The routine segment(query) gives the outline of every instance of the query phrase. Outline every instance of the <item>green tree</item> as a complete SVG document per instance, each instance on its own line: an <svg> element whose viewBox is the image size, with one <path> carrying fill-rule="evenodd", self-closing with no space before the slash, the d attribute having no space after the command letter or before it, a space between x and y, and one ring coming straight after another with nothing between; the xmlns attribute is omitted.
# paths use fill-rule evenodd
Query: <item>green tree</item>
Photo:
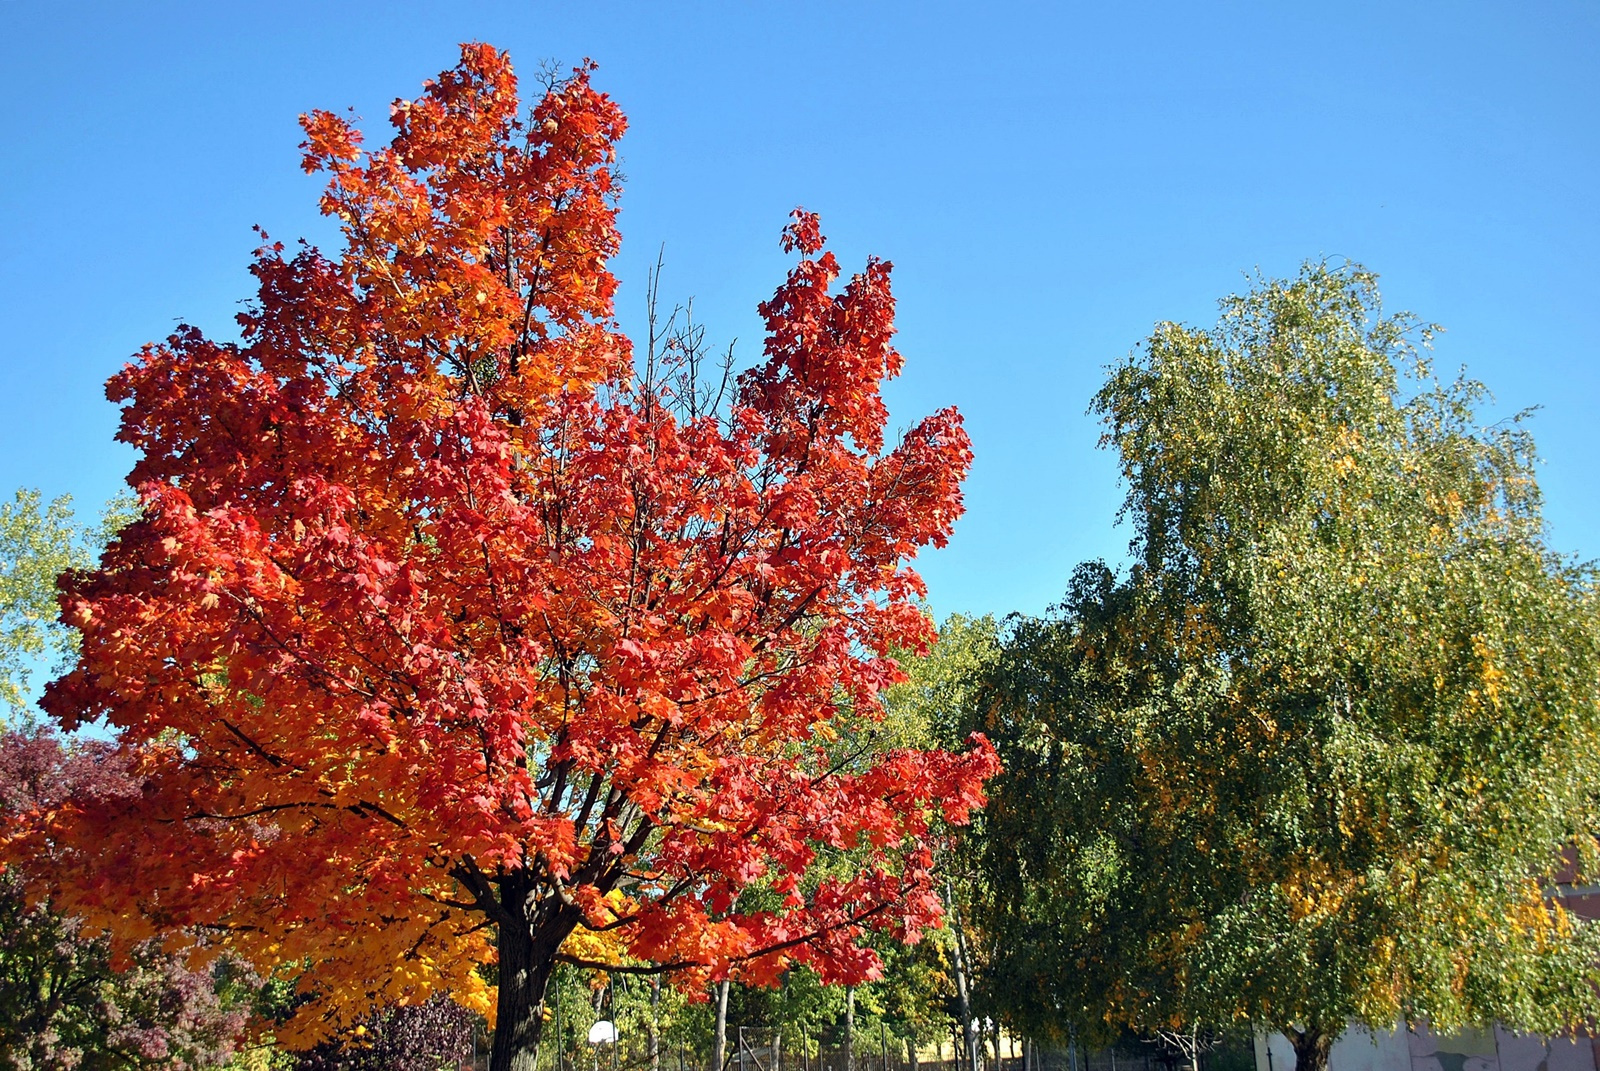
<svg viewBox="0 0 1600 1071"><path fill-rule="evenodd" d="M939 864L945 875L946 919L924 950L886 959L886 977L879 985L882 1003L903 1040L917 1045L933 1039L939 1027L954 1018L964 1052L955 1054L970 1071L978 1071L982 1042L974 1023L1001 1010L980 991L987 960L974 938L972 922L984 899L980 892L981 871L973 865L973 844L983 844L983 813L979 812L966 836L952 837L944 843ZM987 731L987 724L966 725L964 713L973 706L976 684L998 653L998 625L991 616L971 618L959 614L948 617L939 629L938 641L925 657L904 660L909 679L889 691L885 724L898 746L955 743L973 729Z"/></svg>
<svg viewBox="0 0 1600 1071"><path fill-rule="evenodd" d="M940 1042L949 1037L950 1001L953 991L950 932L948 927L913 946L901 946L885 951L884 979L874 984L868 1008L874 1019L881 1022L892 1039L905 1049L906 1062L915 1064L918 1051L927 1044Z"/></svg>
<svg viewBox="0 0 1600 1071"><path fill-rule="evenodd" d="M0 504L0 701L14 719L26 720L31 704L34 671L62 658L70 649L70 632L57 624L55 579L62 573L88 564L85 542L76 527L69 497L63 496L45 504L38 490L18 489L10 502Z"/></svg>
<svg viewBox="0 0 1600 1071"><path fill-rule="evenodd" d="M1425 1017L1438 1029L1493 1019L1543 1033L1573 1025L1596 1013L1598 933L1545 893L1565 863L1593 876L1600 761L1600 633L1594 572L1552 553L1544 536L1532 441L1520 418L1480 428L1481 384L1436 381L1424 354L1433 329L1405 315L1384 315L1373 275L1353 266L1309 265L1292 281L1264 281L1225 302L1214 330L1164 324L1112 374L1093 402L1129 489L1123 514L1134 525L1131 568L1080 567L1062 606L1046 620L1014 620L968 701L968 718L992 733L1006 771L991 787L982 854L995 981L1013 1016L1038 1031L1066 1019L1083 1032L1117 1027L1194 1029L1250 1021L1284 1031L1304 1071L1317 1071L1349 1019L1381 1027Z"/></svg>

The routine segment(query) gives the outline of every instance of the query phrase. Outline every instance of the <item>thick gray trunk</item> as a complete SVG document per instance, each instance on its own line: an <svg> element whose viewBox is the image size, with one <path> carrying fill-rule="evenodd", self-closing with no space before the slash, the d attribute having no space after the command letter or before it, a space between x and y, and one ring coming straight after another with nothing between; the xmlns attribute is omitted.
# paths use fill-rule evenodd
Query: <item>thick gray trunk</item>
<svg viewBox="0 0 1600 1071"><path fill-rule="evenodd" d="M729 982L725 980L717 984L717 1006L716 1010L714 1040L711 1071L722 1071L726 1063L726 1020L729 991Z"/></svg>
<svg viewBox="0 0 1600 1071"><path fill-rule="evenodd" d="M537 1071L538 1047L543 1033L545 999L561 945L576 925L579 915L575 910L559 906L548 909L530 905L530 888L525 875L519 872L498 878L500 903L509 918L497 925L498 973L496 1024L488 1071Z"/></svg>
<svg viewBox="0 0 1600 1071"><path fill-rule="evenodd" d="M1300 1030L1289 1029L1284 1032L1294 1048L1296 1059L1296 1071L1326 1071L1331 1048L1336 1038L1336 1032L1313 1026Z"/></svg>

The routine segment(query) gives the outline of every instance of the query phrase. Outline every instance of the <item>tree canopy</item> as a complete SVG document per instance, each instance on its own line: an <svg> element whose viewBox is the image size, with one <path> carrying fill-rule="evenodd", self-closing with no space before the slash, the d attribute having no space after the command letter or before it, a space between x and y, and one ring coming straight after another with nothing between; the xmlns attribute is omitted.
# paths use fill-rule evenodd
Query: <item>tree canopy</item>
<svg viewBox="0 0 1600 1071"><path fill-rule="evenodd" d="M507 56L474 44L417 99L394 104L392 142L369 152L352 124L325 111L304 116L306 170L329 176L321 208L343 227L337 254L265 244L251 266L259 287L234 344L184 326L111 379L142 509L91 569L66 584L62 613L82 638L76 667L49 688L44 705L67 728L104 717L145 786L138 795L65 808L42 833L72 847L57 891L127 941L174 929L209 934L257 964L309 963L320 988L283 1035L306 1040L383 1002L415 1003L444 988L470 1006L487 1007L482 963L497 962L495 1069L532 1067L548 973L557 961L670 968L690 987L714 976L769 981L796 962L843 982L878 970L864 928L912 939L941 912L930 872L934 817L962 822L994 762L981 740L963 754L903 747L840 770L824 748L836 712L874 716L881 691L903 677L891 653L932 640L909 557L949 535L971 453L957 412L944 409L886 445L881 382L899 372L888 264L874 259L843 286L814 214L797 211L782 243L798 262L761 312L768 328L763 359L739 376L708 374L696 333L670 330L637 351L613 320L619 110L580 67L524 110ZM820 846L858 851L853 872L804 883ZM769 876L776 902L743 912L739 891Z"/></svg>
<svg viewBox="0 0 1600 1071"><path fill-rule="evenodd" d="M1383 314L1374 276L1358 267L1316 264L1227 300L1213 330L1162 323L1141 349L1113 369L1094 402L1129 489L1123 513L1134 529L1130 567L1119 573L1095 562L1080 568L1062 605L1046 620L1015 619L979 675L967 716L993 734L1006 771L992 789L983 845L998 980L1023 1023L1196 1028L1245 1020L1285 1031L1306 1068L1317 1068L1350 1018L1381 1027L1425 1017L1438 1029L1490 1020L1551 1033L1595 1014L1600 934L1548 894L1565 865L1595 875L1596 786L1600 786L1600 622L1595 573L1546 546L1532 441L1520 418L1480 427L1481 384L1434 379L1425 352L1432 330L1408 316Z"/></svg>
<svg viewBox="0 0 1600 1071"><path fill-rule="evenodd" d="M45 503L37 490L19 489L11 501L0 505L0 699L14 721L29 721L36 673L62 658L70 648L70 632L58 625L55 580L59 574L86 564L88 554L73 516L70 499L64 497Z"/></svg>

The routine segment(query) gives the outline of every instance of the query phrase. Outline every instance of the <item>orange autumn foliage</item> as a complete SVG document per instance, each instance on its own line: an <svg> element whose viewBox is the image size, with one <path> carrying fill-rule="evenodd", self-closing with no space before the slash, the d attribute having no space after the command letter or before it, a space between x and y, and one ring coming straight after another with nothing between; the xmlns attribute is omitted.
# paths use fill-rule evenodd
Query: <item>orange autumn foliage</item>
<svg viewBox="0 0 1600 1071"><path fill-rule="evenodd" d="M881 382L899 372L888 264L874 260L845 284L812 215L797 211L782 242L799 260L767 303L765 356L710 407L681 349L644 362L613 320L617 145L625 119L581 67L525 112L506 55L474 44L416 100L394 105L392 143L369 153L351 123L322 111L304 117L306 169L329 176L321 208L343 225L342 253L261 248L251 269L260 286L235 345L184 327L111 379L144 515L63 590L63 618L82 634L82 656L44 702L65 727L104 717L145 782L142 794L66 807L43 835L70 846L72 904L131 938L162 929L212 934L259 965L310 962L318 994L289 1031L301 1040L363 1014L373 1000L418 1001L437 989L488 1008L477 963L500 960L499 1046L531 1051L548 969L557 959L665 964L687 984L730 975L765 983L796 962L841 982L871 977L878 962L859 941L866 926L912 938L940 916L929 873L936 819L964 822L996 763L981 737L964 753L906 750L840 763L829 722L878 712L880 691L903 677L890 651L924 649L933 637L908 558L949 535L971 454L956 411L934 413L886 448ZM823 849L854 852L854 873L807 877ZM774 891L768 910L745 910L737 898L754 882Z"/></svg>

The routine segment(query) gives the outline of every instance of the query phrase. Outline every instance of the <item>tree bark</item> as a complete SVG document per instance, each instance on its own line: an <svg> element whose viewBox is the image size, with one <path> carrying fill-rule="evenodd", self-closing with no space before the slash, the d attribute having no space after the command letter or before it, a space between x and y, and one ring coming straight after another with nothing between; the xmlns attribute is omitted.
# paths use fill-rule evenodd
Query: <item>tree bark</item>
<svg viewBox="0 0 1600 1071"><path fill-rule="evenodd" d="M854 1071L854 1029L855 987L846 987L845 1028L844 1040L845 1046L843 1071Z"/></svg>
<svg viewBox="0 0 1600 1071"><path fill-rule="evenodd" d="M962 1036L966 1048L968 1071L979 1071L979 1052L970 1000L966 943L953 892L953 886L947 879L946 888L946 898L950 911L950 923L955 940L954 963Z"/></svg>
<svg viewBox="0 0 1600 1071"><path fill-rule="evenodd" d="M499 954L499 979L497 998L497 1017L489 1071L535 1071L538 1046L542 1034L544 998L554 966L554 948L544 955L525 925L500 925L497 942Z"/></svg>
<svg viewBox="0 0 1600 1071"><path fill-rule="evenodd" d="M544 1003L560 947L576 926L580 916L576 908L546 903L529 910L530 879L520 871L498 878L501 913L497 927L498 973L496 1026L488 1071L537 1071L537 1057L544 1024Z"/></svg>
<svg viewBox="0 0 1600 1071"><path fill-rule="evenodd" d="M1333 1043L1336 1039L1336 1033L1318 1026L1308 1026L1302 1030L1287 1029L1285 1033L1293 1048L1296 1056L1296 1071L1326 1071L1329 1056Z"/></svg>
<svg viewBox="0 0 1600 1071"><path fill-rule="evenodd" d="M726 979L717 984L717 1003L711 1071L723 1071L726 1061L726 1018L730 983Z"/></svg>
<svg viewBox="0 0 1600 1071"><path fill-rule="evenodd" d="M648 1051L650 1071L661 1071L659 1015L658 1011L661 992L661 984L659 975L652 975L650 979L650 1012L648 1028Z"/></svg>

